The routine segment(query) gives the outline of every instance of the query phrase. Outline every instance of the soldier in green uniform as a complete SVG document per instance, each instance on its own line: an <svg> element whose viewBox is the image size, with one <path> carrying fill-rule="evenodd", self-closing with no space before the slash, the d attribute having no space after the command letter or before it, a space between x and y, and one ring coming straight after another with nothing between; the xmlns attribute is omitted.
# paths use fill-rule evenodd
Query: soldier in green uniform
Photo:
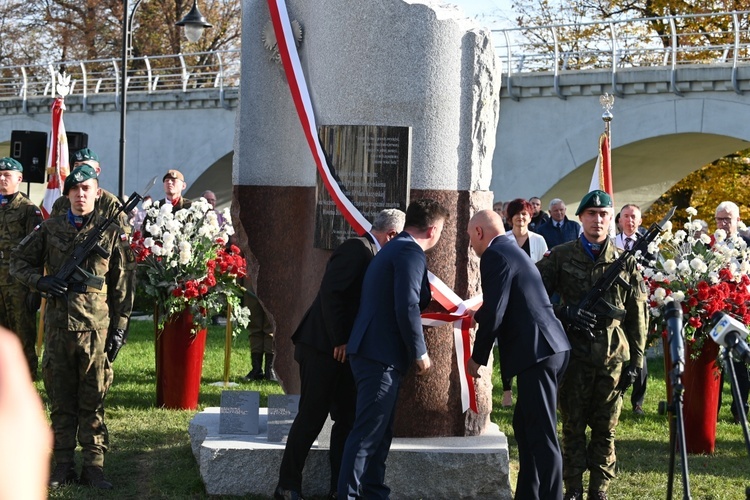
<svg viewBox="0 0 750 500"><path fill-rule="evenodd" d="M101 194L95 204L95 210L105 218L117 212L121 204L119 199L113 194L105 190L100 188ZM94 168L98 177L101 172L98 155L87 147L76 152L73 157L73 168L81 165L85 163ZM52 217L60 215L67 214L70 207L70 202L68 198L63 195L54 202L50 216ZM118 222L129 237L131 233L131 228L127 218L127 214L121 213L118 217Z"/></svg>
<svg viewBox="0 0 750 500"><path fill-rule="evenodd" d="M11 250L42 221L41 210L23 194L18 191L23 178L23 166L15 159L7 157L0 159L0 325L14 332L20 339L32 378L36 380L38 360L35 349L36 329L36 312L39 308L41 297L37 292L32 291L25 285L10 277L9 269Z"/></svg>
<svg viewBox="0 0 750 500"><path fill-rule="evenodd" d="M93 167L83 164L72 171L65 181L64 192L71 204L67 214L51 218L38 225L13 251L11 262L11 275L49 297L45 318L45 350L42 365L43 380L50 402L50 414L54 439L53 451L56 465L50 476L49 487L56 488L77 479L74 460L76 437L82 448L83 467L79 483L103 489L111 489L112 485L103 475L104 455L108 447L108 434L104 419L104 399L113 377L112 365L120 346L133 304L132 287L128 282L133 276L134 258L126 236L117 224L109 225L98 243L108 254L106 258L94 251L79 264L83 277L65 281L55 276L74 251L104 219L94 208L99 192L97 175Z"/></svg>
<svg viewBox="0 0 750 500"><path fill-rule="evenodd" d="M548 293L558 293L562 300L555 306L555 313L564 325L572 347L570 363L559 392L559 404L562 420L563 477L566 491L565 499L583 499L583 473L589 469L588 499L606 499L608 486L615 475L616 459L614 438L622 403L622 394L633 381L642 365L647 328L646 322L647 290L633 257L628 258L620 276L630 286L614 285L607 293L604 300L613 307L598 308L593 313L577 307L599 277L620 254L608 232L613 216L612 200L606 192L595 190L584 196L577 211L584 232L578 239L555 247L537 265ZM591 439L587 446L586 427L591 428Z"/></svg>

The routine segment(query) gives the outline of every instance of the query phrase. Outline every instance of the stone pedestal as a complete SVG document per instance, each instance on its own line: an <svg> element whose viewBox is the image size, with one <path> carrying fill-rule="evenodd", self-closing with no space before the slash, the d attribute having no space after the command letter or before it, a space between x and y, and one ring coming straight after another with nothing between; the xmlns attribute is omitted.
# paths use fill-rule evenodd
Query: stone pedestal
<svg viewBox="0 0 750 500"><path fill-rule="evenodd" d="M482 436L473 437L425 438L395 438L387 461L386 484L392 489L391 498L395 500L422 498L434 500L476 499L499 500L512 498L509 479L509 458L506 438L493 423ZM208 495L252 495L270 499L276 485L284 444L268 442L266 433L267 417L266 408L260 408L260 434L252 436L244 435L219 435L219 408L208 408L193 418L189 427L191 445ZM327 496L329 487L329 465L327 448L314 445L306 461L302 493L306 496Z"/></svg>
<svg viewBox="0 0 750 500"><path fill-rule="evenodd" d="M410 198L432 197L444 203L452 213L439 244L428 257L428 268L465 300L479 292L478 263L470 252L466 224L476 210L492 207L492 194L488 192L499 105L499 74L489 32L480 28L459 11L442 7L434 1L415 2L399 0L288 0L288 17L301 23L303 36L299 51L318 125L355 124L405 126L412 127ZM265 0L243 1L243 52L241 101L237 121L233 174L236 222L247 234L246 254L257 267L257 294L275 320L275 370L286 392L296 394L300 389L291 336L316 294L330 252L313 247L316 169L281 66L270 58L259 37L270 17ZM485 378L477 386L480 414L463 413L451 325L426 331L427 343L435 366L432 374L419 380L406 376L395 429L400 436L451 436L478 435L487 423L491 407L491 388ZM415 424L403 415L420 413L420 424Z"/></svg>

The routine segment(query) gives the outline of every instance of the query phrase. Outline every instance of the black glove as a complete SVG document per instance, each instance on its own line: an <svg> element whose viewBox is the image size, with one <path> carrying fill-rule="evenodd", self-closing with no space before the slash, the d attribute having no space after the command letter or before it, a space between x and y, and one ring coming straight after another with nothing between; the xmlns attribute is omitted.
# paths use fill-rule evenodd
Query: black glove
<svg viewBox="0 0 750 500"><path fill-rule="evenodd" d="M28 312L34 313L40 309L41 303L41 295L39 292L35 292L30 290L27 294L25 300L25 305Z"/></svg>
<svg viewBox="0 0 750 500"><path fill-rule="evenodd" d="M636 379L640 376L641 368L630 365L629 367L624 370L621 374L619 382L617 388L618 391L624 392L634 383Z"/></svg>
<svg viewBox="0 0 750 500"><path fill-rule="evenodd" d="M68 286L67 282L54 276L42 276L37 283L36 287L39 291L54 297L62 297L67 291Z"/></svg>
<svg viewBox="0 0 750 500"><path fill-rule="evenodd" d="M570 325L582 330L592 330L596 327L597 319L596 315L586 310L571 306L565 306L562 310L562 318Z"/></svg>
<svg viewBox="0 0 750 500"><path fill-rule="evenodd" d="M123 329L111 329L108 334L107 340L105 346L105 352L110 362L113 363L118 355L119 351L126 342L126 331Z"/></svg>

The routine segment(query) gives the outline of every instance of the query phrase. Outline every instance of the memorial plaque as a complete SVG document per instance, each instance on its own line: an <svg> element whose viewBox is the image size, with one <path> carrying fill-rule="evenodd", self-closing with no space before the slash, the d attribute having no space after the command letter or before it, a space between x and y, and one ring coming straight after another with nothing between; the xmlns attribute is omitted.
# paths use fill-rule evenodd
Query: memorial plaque
<svg viewBox="0 0 750 500"><path fill-rule="evenodd" d="M407 205L410 185L410 141L411 131L410 127L362 125L331 125L318 128L321 145L326 155L331 172L342 192L370 222L381 209L396 208L405 211ZM345 240L356 235L324 185L322 178L318 176L317 188L315 248L334 249Z"/></svg>
<svg viewBox="0 0 750 500"><path fill-rule="evenodd" d="M285 442L292 424L297 414L300 396L298 395L268 395L268 442Z"/></svg>
<svg viewBox="0 0 750 500"><path fill-rule="evenodd" d="M259 434L259 392L255 391L222 391L221 398L219 432L221 434Z"/></svg>

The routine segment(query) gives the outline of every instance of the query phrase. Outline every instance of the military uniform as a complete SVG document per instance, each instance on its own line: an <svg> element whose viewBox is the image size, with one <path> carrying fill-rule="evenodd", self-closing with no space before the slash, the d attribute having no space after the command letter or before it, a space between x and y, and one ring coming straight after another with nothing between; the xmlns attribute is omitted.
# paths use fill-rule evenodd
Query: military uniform
<svg viewBox="0 0 750 500"><path fill-rule="evenodd" d="M110 253L108 259L93 253L79 266L95 277L104 279L104 285L100 291L89 285L93 280L88 278L85 283L69 283L68 290L63 297L50 297L45 314L45 350L42 368L44 382L50 401L50 409L54 439L54 456L58 464L73 463L77 437L82 448L84 466L102 467L108 444L108 434L104 419L104 398L114 375L105 351L108 330L114 328L126 329L133 302L132 287L127 281L132 279L135 262L126 236L116 224L111 224L100 240L100 246ZM66 215L50 218L39 225L14 250L11 262L11 275L35 289L46 268L49 275L55 275L75 250L104 218L95 211L78 230Z"/></svg>
<svg viewBox="0 0 750 500"><path fill-rule="evenodd" d="M559 403L562 419L563 477L567 491L582 489L582 477L585 470L590 470L589 492L606 491L610 480L614 478L616 461L614 438L622 403L622 391L617 389L624 366L642 366L646 335L646 311L647 289L637 268L635 258L629 257L620 275L631 288L615 285L606 294L605 300L615 308L617 319L598 314L593 336L565 325L572 347L570 363L560 388ZM558 293L561 298L560 304L555 305L556 312L567 306L577 306L611 263L620 255L612 240L606 239L596 259L586 250L582 235L578 240L556 246L537 265L548 293ZM591 439L587 448L585 433L587 426L591 428Z"/></svg>
<svg viewBox="0 0 750 500"><path fill-rule="evenodd" d="M9 196L0 196L0 252L0 324L14 332L19 336L32 377L36 379L38 361L35 349L36 329L36 311L39 305L37 300L31 300L30 294L36 294L25 285L10 277L10 261L12 249L42 221L41 211L22 193L18 192Z"/></svg>

